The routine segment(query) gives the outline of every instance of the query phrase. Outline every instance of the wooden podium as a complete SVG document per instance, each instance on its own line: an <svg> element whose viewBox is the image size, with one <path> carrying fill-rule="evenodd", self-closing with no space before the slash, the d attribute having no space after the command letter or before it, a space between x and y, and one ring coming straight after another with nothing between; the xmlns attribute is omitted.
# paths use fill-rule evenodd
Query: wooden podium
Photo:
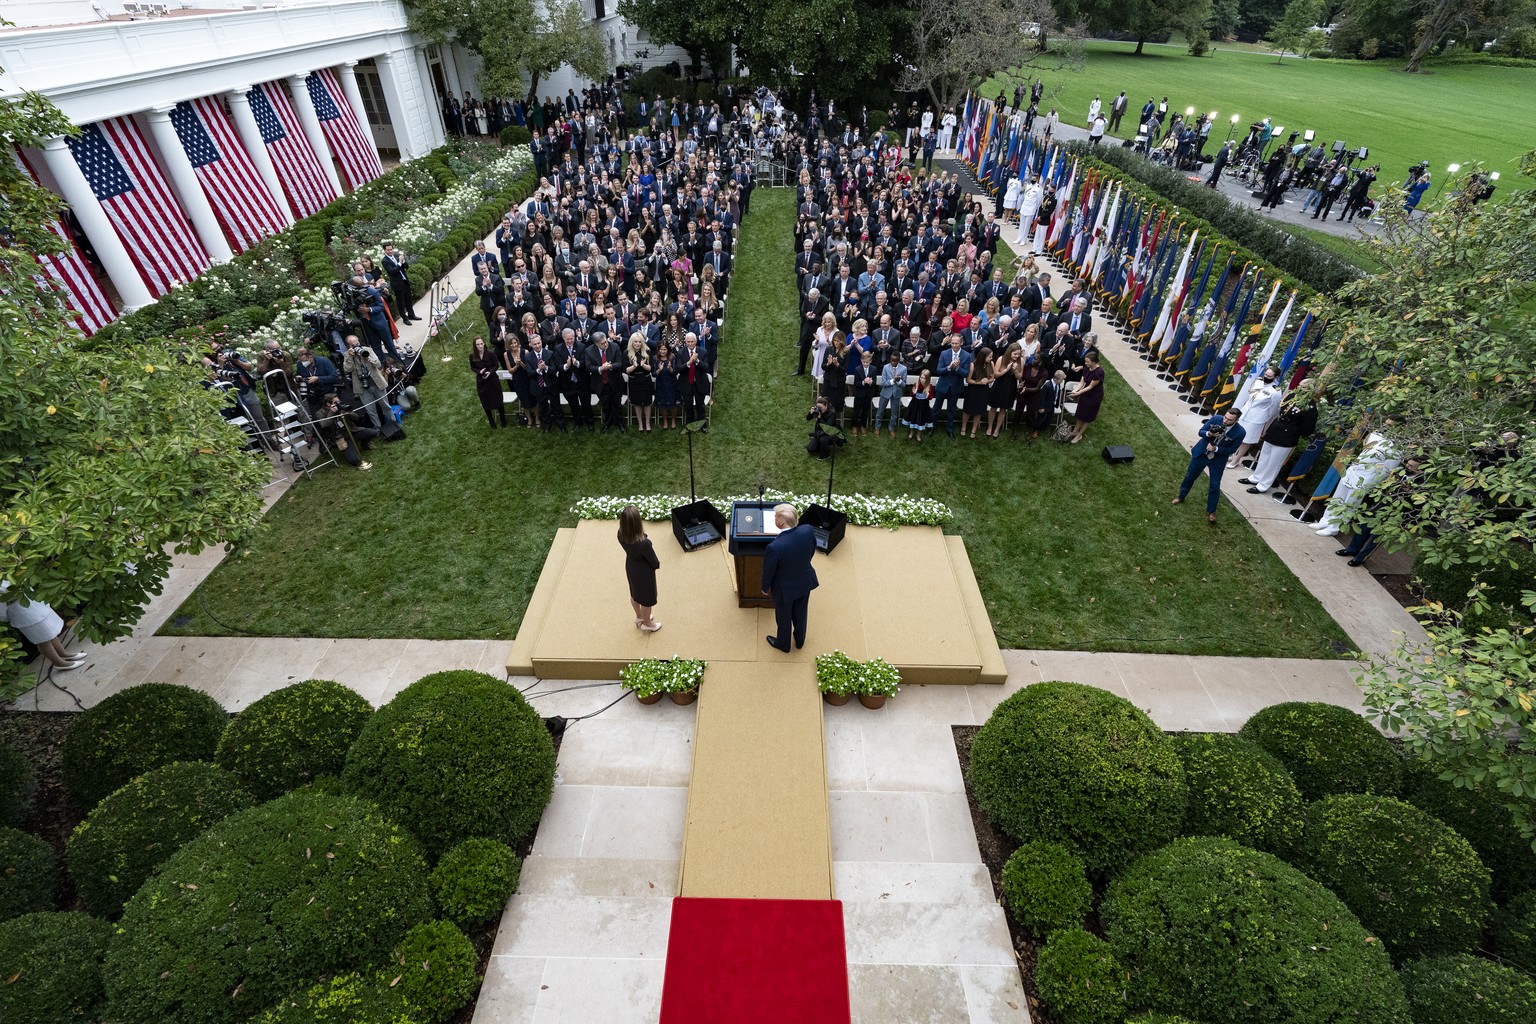
<svg viewBox="0 0 1536 1024"><path fill-rule="evenodd" d="M760 501L756 502L737 502L732 505L728 536L728 550L733 556L739 608L773 608L773 599L761 593L763 560L768 544L780 532L774 521L774 508L777 502Z"/></svg>

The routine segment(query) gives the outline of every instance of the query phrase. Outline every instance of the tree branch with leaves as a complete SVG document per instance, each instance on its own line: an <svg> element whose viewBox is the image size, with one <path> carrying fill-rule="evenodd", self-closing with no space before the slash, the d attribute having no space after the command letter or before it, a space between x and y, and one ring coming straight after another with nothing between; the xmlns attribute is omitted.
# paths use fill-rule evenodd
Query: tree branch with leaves
<svg viewBox="0 0 1536 1024"><path fill-rule="evenodd" d="M938 110L949 109L992 76L1008 70L1011 75L1074 69L1082 65L1081 33L1056 26L1056 15L1049 0L915 0L910 27L899 44L897 85L900 90L925 93ZM1043 44L1048 37L1055 41L1048 50Z"/></svg>

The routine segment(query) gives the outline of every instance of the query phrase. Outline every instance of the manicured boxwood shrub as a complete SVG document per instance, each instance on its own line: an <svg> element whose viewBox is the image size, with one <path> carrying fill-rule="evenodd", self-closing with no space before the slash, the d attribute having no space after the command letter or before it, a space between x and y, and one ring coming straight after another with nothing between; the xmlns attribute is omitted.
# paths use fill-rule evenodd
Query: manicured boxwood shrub
<svg viewBox="0 0 1536 1024"><path fill-rule="evenodd" d="M1489 872L1468 842L1448 826L1410 804L1390 797L1351 794L1328 797L1309 806L1306 822L1304 868L1331 889L1353 910L1365 927L1380 937L1397 958L1445 955L1472 950L1491 912Z"/></svg>
<svg viewBox="0 0 1536 1024"><path fill-rule="evenodd" d="M1362 716L1345 708L1318 702L1286 702L1261 709L1243 726L1238 735L1255 742L1275 756L1291 774L1303 796L1310 801L1336 793L1358 792L1394 795L1400 790L1401 759L1388 741Z"/></svg>
<svg viewBox="0 0 1536 1024"><path fill-rule="evenodd" d="M67 863L82 902L91 912L104 917L115 917L157 866L191 839L230 815L255 803L234 775L208 762L178 762L140 775L101 801L76 828L67 847Z"/></svg>
<svg viewBox="0 0 1536 1024"><path fill-rule="evenodd" d="M1047 682L1022 689L1002 702L974 737L969 770L975 797L990 820L1024 843L1038 838L1076 846L1092 871L1114 870L1178 834L1186 799L1183 765L1168 738L1131 702L1101 689L1071 682Z"/></svg>
<svg viewBox="0 0 1536 1024"><path fill-rule="evenodd" d="M534 829L552 793L555 762L553 746L541 719L513 687L484 673L454 671L432 674L413 683L372 716L350 751L343 779L353 791L375 802L387 816L408 828L435 858L467 838L481 836L513 844Z"/></svg>
<svg viewBox="0 0 1536 1024"><path fill-rule="evenodd" d="M211 760L229 716L213 697L186 686L161 683L146 683L120 691L79 715L70 726L63 745L62 764L64 780L71 794L84 806L89 808L139 774L178 761Z"/></svg>
<svg viewBox="0 0 1536 1024"><path fill-rule="evenodd" d="M181 848L127 904L105 966L110 1018L123 1024L158 1024L170 1020L215 1024L246 1019L319 976L380 963L410 927L431 917L425 866L414 840L364 801L301 791L235 814Z"/></svg>
<svg viewBox="0 0 1536 1024"><path fill-rule="evenodd" d="M234 718L224 730L215 755L218 763L235 774L258 799L267 800L326 775L340 775L349 749L374 709L358 693L333 681L312 679L286 686L257 700Z"/></svg>
<svg viewBox="0 0 1536 1024"><path fill-rule="evenodd" d="M26 756L7 744L0 744L0 825L21 826L30 815L34 806L37 786L34 770Z"/></svg>
<svg viewBox="0 0 1536 1024"><path fill-rule="evenodd" d="M10 827L0 827L0 921L31 913L52 910L57 886L57 858L51 846L41 838Z"/></svg>
<svg viewBox="0 0 1536 1024"><path fill-rule="evenodd" d="M1404 764L1404 799L1449 825L1470 842L1492 874L1494 896L1502 901L1517 892L1536 887L1536 852L1520 832L1506 797L1490 787L1482 789L1460 788L1439 778L1436 763L1411 757Z"/></svg>
<svg viewBox="0 0 1536 1024"><path fill-rule="evenodd" d="M1505 961L1529 974L1536 975L1536 889L1529 889L1513 897L1496 915L1494 930L1494 946L1498 953Z"/></svg>
<svg viewBox="0 0 1536 1024"><path fill-rule="evenodd" d="M382 965L371 971L352 971L334 976L280 1002L260 1017L260 1024L437 1024L451 1016L472 998L481 980L477 974L478 956L471 941L450 922L430 921L411 928Z"/></svg>
<svg viewBox="0 0 1536 1024"><path fill-rule="evenodd" d="M1137 1008L1184 1014L1212 1024L1409 1024L1406 1001L1383 944L1368 934L1345 904L1324 886L1277 858L1217 836L1180 839L1138 861L1109 884L1099 910L1111 948L1130 973L1130 1003Z"/></svg>
<svg viewBox="0 0 1536 1024"><path fill-rule="evenodd" d="M521 861L510 847L500 841L484 838L471 838L455 846L445 853L429 878L437 904L447 918L468 931L499 916L517 886L520 875Z"/></svg>
<svg viewBox="0 0 1536 1024"><path fill-rule="evenodd" d="M1088 880L1084 860L1074 849L1061 844L1038 840L1022 845L1010 855L1001 872L1001 886L1008 908L1017 922L1037 937L1045 937L1060 929L1081 926L1092 902L1092 888Z"/></svg>
<svg viewBox="0 0 1536 1024"><path fill-rule="evenodd" d="M1120 1024L1126 1017L1126 973L1105 941L1078 927L1055 931L1039 952L1034 977L1042 998L1054 1019L1064 1024Z"/></svg>
<svg viewBox="0 0 1536 1024"><path fill-rule="evenodd" d="M105 996L100 967L113 931L109 923L78 912L47 912L29 914L0 923L0 1021L45 1024L93 1024L101 1019Z"/></svg>
<svg viewBox="0 0 1536 1024"><path fill-rule="evenodd" d="M502 129L500 136L501 145L508 147L523 145L528 145L532 139L531 133L527 128L517 125L511 125Z"/></svg>
<svg viewBox="0 0 1536 1024"><path fill-rule="evenodd" d="M1536 1019L1536 980L1518 970L1467 954L1424 958L1408 963L1400 972L1415 1024L1529 1024Z"/></svg>
<svg viewBox="0 0 1536 1024"><path fill-rule="evenodd" d="M1221 835L1252 847L1290 859L1299 847L1305 804L1292 777L1275 757L1256 744L1228 734L1191 734L1172 738L1184 765L1189 797L1183 828L1186 835Z"/></svg>

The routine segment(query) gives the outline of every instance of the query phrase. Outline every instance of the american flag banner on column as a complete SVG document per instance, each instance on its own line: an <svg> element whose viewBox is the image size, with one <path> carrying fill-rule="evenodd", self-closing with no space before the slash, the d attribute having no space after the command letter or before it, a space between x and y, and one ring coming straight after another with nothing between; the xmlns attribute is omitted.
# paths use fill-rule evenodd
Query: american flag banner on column
<svg viewBox="0 0 1536 1024"><path fill-rule="evenodd" d="M183 148L225 234L235 251L240 252L284 227L284 218L252 160L241 144L220 101L212 96L179 103L171 114L171 120Z"/></svg>
<svg viewBox="0 0 1536 1024"><path fill-rule="evenodd" d="M169 291L174 284L192 279L210 266L211 260L155 162L137 124L129 117L119 117L87 125L67 144L152 294L158 297Z"/></svg>
<svg viewBox="0 0 1536 1024"><path fill-rule="evenodd" d="M285 191L299 217L311 216L338 196L303 131L296 113L281 82L268 82L249 91L251 109Z"/></svg>
<svg viewBox="0 0 1536 1024"><path fill-rule="evenodd" d="M353 189L380 176L382 172L381 162L367 132L363 129L334 72L326 68L310 74L307 79L307 88L328 144L338 159L348 188Z"/></svg>
<svg viewBox="0 0 1536 1024"><path fill-rule="evenodd" d="M97 277L77 247L71 235L57 217L49 222L49 229L64 242L65 251L54 255L38 255L38 262L48 275L53 285L63 291L66 301L77 312L76 323L86 335L93 334L115 318L116 314ZM16 154L21 167L36 182L36 176L24 155L17 149Z"/></svg>

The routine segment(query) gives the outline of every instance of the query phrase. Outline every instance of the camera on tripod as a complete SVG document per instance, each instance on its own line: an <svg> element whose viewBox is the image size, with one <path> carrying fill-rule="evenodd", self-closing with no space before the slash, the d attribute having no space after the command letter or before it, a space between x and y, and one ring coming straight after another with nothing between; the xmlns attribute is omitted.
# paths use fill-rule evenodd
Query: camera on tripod
<svg viewBox="0 0 1536 1024"><path fill-rule="evenodd" d="M320 310L312 310L301 314L301 320L309 329L308 343L313 347L317 344L326 350L332 358L344 348L344 340L347 335L359 333L361 328L352 320L334 311Z"/></svg>

